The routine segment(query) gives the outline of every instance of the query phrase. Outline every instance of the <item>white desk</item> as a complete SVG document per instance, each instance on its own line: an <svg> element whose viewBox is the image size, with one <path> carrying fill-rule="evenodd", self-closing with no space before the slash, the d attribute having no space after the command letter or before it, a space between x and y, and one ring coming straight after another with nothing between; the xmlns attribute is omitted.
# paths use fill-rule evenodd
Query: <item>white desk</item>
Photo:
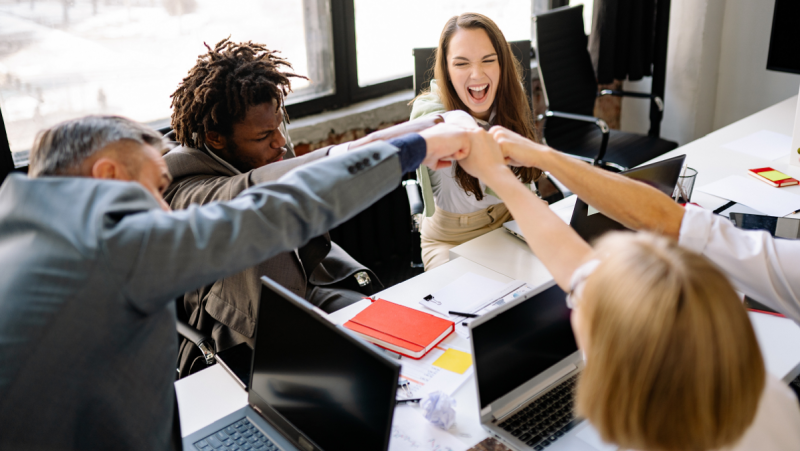
<svg viewBox="0 0 800 451"><path fill-rule="evenodd" d="M795 96L790 98L678 148L653 160L657 161L685 154L688 166L696 169L698 174L692 201L708 209L715 209L725 204L728 200L700 192L696 188L716 181L731 175L745 175L748 169L768 166L800 179L800 167L789 165L788 156L777 160L767 160L721 147L758 131L767 130L792 136L795 112L798 98ZM780 189L800 196L800 185ZM800 217L796 214L790 217Z"/></svg>
<svg viewBox="0 0 800 451"><path fill-rule="evenodd" d="M182 435L186 436L246 405L247 401L246 393L221 366L216 365L174 383L180 411ZM432 314L437 314L423 307L418 303L425 295L435 292L469 272L504 283L509 283L512 279L467 259L456 259L446 264L374 295L378 297ZM449 432L466 445L471 446L478 443L487 437L479 421L477 398L473 375L454 394L457 404L456 426ZM328 319L337 324L344 323L369 305L369 301L365 300L329 315ZM443 343L469 349L469 342L456 334L452 334Z"/></svg>
<svg viewBox="0 0 800 451"><path fill-rule="evenodd" d="M657 161L686 153L688 166L699 170L692 201L708 209L716 209L729 201L700 192L696 188L734 174L743 174L750 168L770 166L800 179L800 167L790 166L787 157L775 161L767 160L723 148L723 145L764 129L791 136L797 98L795 96L681 147L653 160ZM497 271L513 279L519 279L538 286L551 276L525 243L500 228L450 250L450 259L465 258ZM800 328L790 320L751 312L750 316L763 352L767 369L772 374L788 382L800 373ZM575 201L575 195L551 205L551 209L568 223ZM780 188L800 195L800 186Z"/></svg>

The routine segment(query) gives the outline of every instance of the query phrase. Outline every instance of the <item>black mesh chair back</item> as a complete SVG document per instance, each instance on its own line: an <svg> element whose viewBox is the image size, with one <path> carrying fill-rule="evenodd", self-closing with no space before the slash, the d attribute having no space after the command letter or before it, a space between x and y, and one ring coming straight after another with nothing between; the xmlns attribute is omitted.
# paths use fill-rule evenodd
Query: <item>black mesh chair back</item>
<svg viewBox="0 0 800 451"><path fill-rule="evenodd" d="M587 49L588 39L584 32L583 15L583 4L573 7L561 8L535 16L535 29L537 41L537 55L540 78L549 110L593 116L598 87L590 56ZM547 125L548 131L556 132L585 127L591 129L596 126L586 123L577 123L559 118L548 118Z"/></svg>
<svg viewBox="0 0 800 451"><path fill-rule="evenodd" d="M534 20L539 74L548 107L544 129L544 139L551 147L613 170L623 170L640 164L676 148L677 144L657 137L610 130L605 122L592 116L597 95L622 95L648 99L663 109L663 100L651 93L637 93L607 90L598 93L598 84L589 53L587 49L588 39L584 31L583 14L583 4L572 7L563 7L537 15Z"/></svg>

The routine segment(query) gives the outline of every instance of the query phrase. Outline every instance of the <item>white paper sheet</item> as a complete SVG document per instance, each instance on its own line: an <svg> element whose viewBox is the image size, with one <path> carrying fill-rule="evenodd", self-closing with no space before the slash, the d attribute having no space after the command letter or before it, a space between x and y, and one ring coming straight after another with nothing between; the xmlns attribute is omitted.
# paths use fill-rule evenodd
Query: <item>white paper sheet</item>
<svg viewBox="0 0 800 451"><path fill-rule="evenodd" d="M400 377L409 381L408 392L403 389L398 389L398 399L402 399L408 396L412 398L422 397L429 393L439 390L444 392L451 396L474 372L474 363L463 375L432 365L450 346L439 344L425 356L419 360L403 357L399 361L401 365ZM469 350L453 346L454 349L471 354Z"/></svg>
<svg viewBox="0 0 800 451"><path fill-rule="evenodd" d="M448 311L472 312L476 306L485 301L492 295L501 289L506 284L469 272L435 293L431 293L433 299L429 301L423 299L419 302L424 306L443 315L449 316Z"/></svg>
<svg viewBox="0 0 800 451"><path fill-rule="evenodd" d="M716 196L743 204L764 214L772 216L783 217L800 209L800 196L789 193L779 188L773 187L752 178L738 175L733 175L707 185L697 188L697 190Z"/></svg>
<svg viewBox="0 0 800 451"><path fill-rule="evenodd" d="M792 137L787 135L766 130L761 130L737 140L724 145L722 147L768 160L774 160L786 156L792 148Z"/></svg>
<svg viewBox="0 0 800 451"><path fill-rule="evenodd" d="M514 280L488 298L486 298L486 302L482 305L474 306L473 309L464 313L473 313L481 316L512 301L518 297L523 295L534 288L522 281ZM456 326L455 329L457 334L465 339L470 339L469 324L476 319L459 317L455 319Z"/></svg>
<svg viewBox="0 0 800 451"><path fill-rule="evenodd" d="M428 422L415 406L400 405L395 410L392 425L389 447L390 451L412 450L429 451L463 451L470 447L461 442L452 435Z"/></svg>

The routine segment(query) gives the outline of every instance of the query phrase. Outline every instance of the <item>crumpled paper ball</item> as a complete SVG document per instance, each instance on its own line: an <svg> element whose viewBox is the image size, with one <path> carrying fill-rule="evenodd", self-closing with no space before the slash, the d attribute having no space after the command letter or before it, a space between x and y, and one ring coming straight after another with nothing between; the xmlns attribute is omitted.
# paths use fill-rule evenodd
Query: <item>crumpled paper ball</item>
<svg viewBox="0 0 800 451"><path fill-rule="evenodd" d="M449 429L455 422L456 413L455 411L456 401L442 391L436 391L424 396L420 404L424 412L424 417L433 424L445 430Z"/></svg>

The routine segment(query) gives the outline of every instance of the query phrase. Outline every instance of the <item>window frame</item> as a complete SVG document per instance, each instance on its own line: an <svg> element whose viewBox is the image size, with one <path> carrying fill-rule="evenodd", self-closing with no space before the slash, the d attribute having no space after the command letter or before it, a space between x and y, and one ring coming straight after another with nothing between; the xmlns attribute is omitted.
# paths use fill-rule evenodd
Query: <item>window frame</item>
<svg viewBox="0 0 800 451"><path fill-rule="evenodd" d="M333 59L334 94L324 95L285 106L291 120L345 107L356 103L404 90L413 88L413 76L411 75L367 86L359 86L358 77L354 0L327 0L330 7ZM11 170L27 171L27 165L14 168L13 158L7 138L5 124L0 113L0 183ZM325 5L325 0L304 0L304 2L313 2L317 8ZM409 73L413 73L413 68L409 68Z"/></svg>
<svg viewBox="0 0 800 451"><path fill-rule="evenodd" d="M358 84L357 43L355 24L355 0L330 0L333 47L334 79L334 93L329 95L285 106L290 118L298 118L348 106L360 102L396 92L413 88L413 67L409 71L410 75L362 87Z"/></svg>

